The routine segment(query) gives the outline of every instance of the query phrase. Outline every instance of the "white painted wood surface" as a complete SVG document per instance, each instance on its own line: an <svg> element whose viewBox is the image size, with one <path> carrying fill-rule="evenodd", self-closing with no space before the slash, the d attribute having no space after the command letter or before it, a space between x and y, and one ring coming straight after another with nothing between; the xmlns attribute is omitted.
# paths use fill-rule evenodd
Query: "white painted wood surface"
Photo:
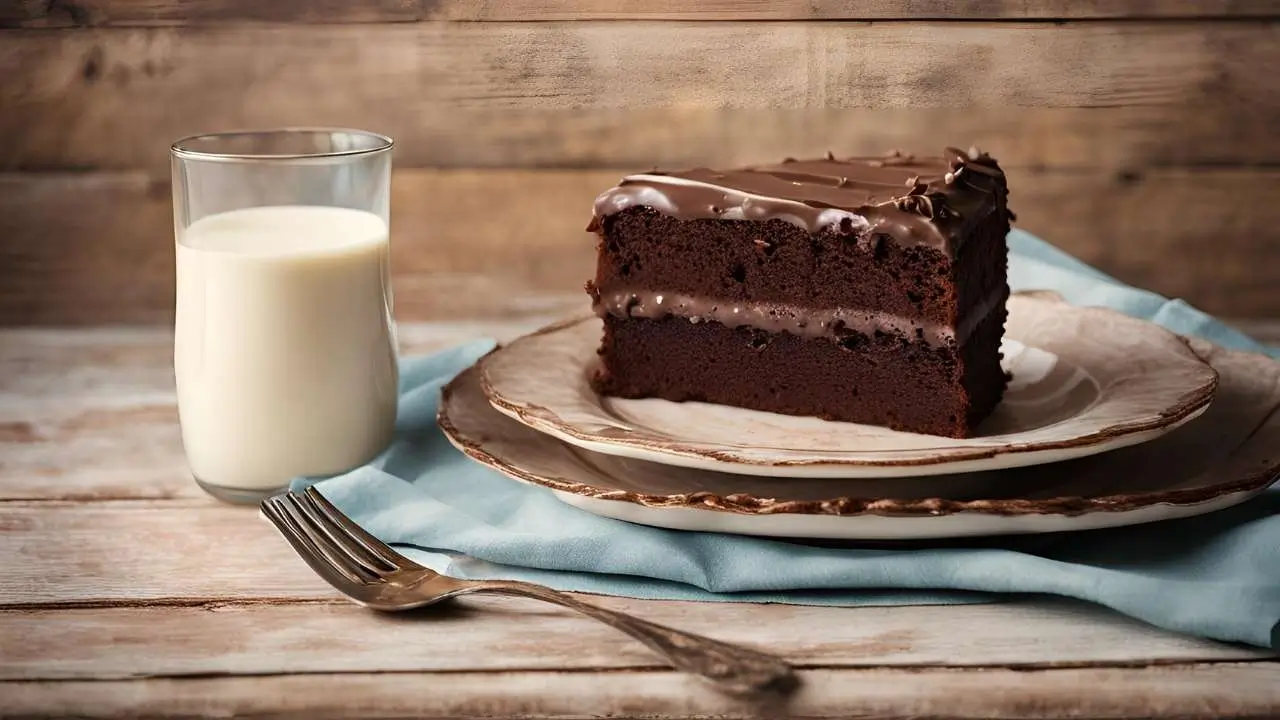
<svg viewBox="0 0 1280 720"><path fill-rule="evenodd" d="M660 602L597 597L596 601L673 625L780 652L801 668L805 686L786 708L760 706L721 696L695 680L668 671L646 650L613 630L555 608L521 600L476 598L440 612L398 616L376 615L343 601L308 570L251 508L224 506L200 494L185 472L173 403L169 333L162 329L0 330L0 716L175 717L212 715L361 716L530 716L567 715L889 717L1266 717L1280 715L1280 665L1267 652L1176 635L1079 603L1041 599L972 606L835 608ZM418 353L475 336L511 337L575 306L576 299L552 299L540 313L512 322L417 325L401 329L405 352ZM1246 330L1280 341L1280 323L1253 323Z"/></svg>

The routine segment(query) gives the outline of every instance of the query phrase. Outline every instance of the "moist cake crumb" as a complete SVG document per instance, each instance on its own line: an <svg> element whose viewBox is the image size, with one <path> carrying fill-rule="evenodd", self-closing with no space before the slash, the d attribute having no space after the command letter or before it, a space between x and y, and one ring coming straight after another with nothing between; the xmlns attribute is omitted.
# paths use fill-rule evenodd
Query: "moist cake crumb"
<svg viewBox="0 0 1280 720"><path fill-rule="evenodd" d="M600 393L622 397L712 402L758 410L888 426L894 429L967 438L999 402L1007 382L999 354L1008 300L1006 235L1011 221L1005 178L996 161L984 153L948 148L941 157L921 158L899 152L876 158L786 160L780 164L723 171L703 169L629 176L597 198L589 230L598 236L596 277L586 285L604 325L600 368L592 383Z"/></svg>

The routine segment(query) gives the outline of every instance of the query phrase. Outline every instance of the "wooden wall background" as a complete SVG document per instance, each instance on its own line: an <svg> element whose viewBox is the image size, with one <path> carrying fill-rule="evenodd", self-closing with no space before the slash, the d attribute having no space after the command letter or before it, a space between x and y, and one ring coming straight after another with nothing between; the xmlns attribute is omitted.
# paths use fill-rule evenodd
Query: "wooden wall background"
<svg viewBox="0 0 1280 720"><path fill-rule="evenodd" d="M1236 318L1280 314L1280 0L354 0L0 0L0 324L164 323L171 319L172 261L167 145L181 134L238 127L300 124L357 126L397 138L393 228L397 313L404 319L510 315L576 294L591 265L591 243L583 231L593 197L627 171L662 166L751 162L826 151L849 153L979 144L1007 166L1020 225L1122 278Z"/></svg>

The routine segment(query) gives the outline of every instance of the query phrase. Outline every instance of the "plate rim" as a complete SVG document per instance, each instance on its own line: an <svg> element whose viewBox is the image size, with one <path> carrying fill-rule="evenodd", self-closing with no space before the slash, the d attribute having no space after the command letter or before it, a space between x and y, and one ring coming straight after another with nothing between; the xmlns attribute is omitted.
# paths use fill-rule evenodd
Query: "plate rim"
<svg viewBox="0 0 1280 720"><path fill-rule="evenodd" d="M937 475L988 469L1004 469L1087 456L1152 440L1171 431L1206 411L1216 395L1220 379L1216 369L1196 353L1186 338L1158 325L1108 308L1072 305L1059 297L1035 290L1011 293L1011 297L1088 315L1104 315L1109 318L1140 324L1177 341L1188 359L1198 362L1209 373L1204 383L1183 393L1154 418L1120 421L1083 435L1031 444L1008 443L1004 445L940 448L935 455L891 459L874 457L874 453L901 452L896 450L862 451L861 456L781 459L750 458L728 449L698 449L683 446L673 437L671 443L640 438L605 438L579 429L564 421L551 409L532 403L520 403L498 393L490 379L488 366L492 358L520 342L558 332L598 318L593 314L581 314L559 320L500 346L477 362L482 388L492 407L525 425L573 445L594 452L690 468L756 475L847 478ZM1070 453L1047 461L1041 457L1065 452Z"/></svg>
<svg viewBox="0 0 1280 720"><path fill-rule="evenodd" d="M1280 481L1280 451L1271 463L1234 479L1193 488L1093 496L1064 496L1040 499L1008 498L958 500L936 497L911 499L839 497L817 500L781 500L741 494L722 495L708 491L663 495L602 488L562 477L549 477L525 470L485 450L482 444L464 436L449 416L450 401L474 373L480 374L482 361L499 349L495 348L442 387L436 422L452 446L478 462L519 481L590 499L629 503L652 509L691 509L758 517L772 515L853 517L870 516L906 519L964 514L1001 517L1079 516L1097 513L1125 513L1156 506L1187 507L1209 503L1232 494L1250 494L1242 502ZM545 441L568 445L570 453L585 450L542 432Z"/></svg>

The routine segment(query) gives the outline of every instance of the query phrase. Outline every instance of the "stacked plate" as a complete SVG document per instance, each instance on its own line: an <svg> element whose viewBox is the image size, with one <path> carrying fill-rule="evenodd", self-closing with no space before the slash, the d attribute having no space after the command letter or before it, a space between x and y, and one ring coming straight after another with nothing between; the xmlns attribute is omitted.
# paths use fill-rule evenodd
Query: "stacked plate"
<svg viewBox="0 0 1280 720"><path fill-rule="evenodd" d="M550 488L560 500L597 514L660 527L812 539L914 539L1098 529L1194 515L1235 505L1260 493L1280 475L1280 362L1262 356L1225 350L1109 310L1074 307L1049 294L1015 294L1010 300L1003 361L1013 378L1001 404L973 439L952 439L898 432L877 427L771 414L711 404L599 397L589 385L601 333L594 316L558 323L497 349L446 386L438 418L445 435L467 455L515 479Z"/></svg>

